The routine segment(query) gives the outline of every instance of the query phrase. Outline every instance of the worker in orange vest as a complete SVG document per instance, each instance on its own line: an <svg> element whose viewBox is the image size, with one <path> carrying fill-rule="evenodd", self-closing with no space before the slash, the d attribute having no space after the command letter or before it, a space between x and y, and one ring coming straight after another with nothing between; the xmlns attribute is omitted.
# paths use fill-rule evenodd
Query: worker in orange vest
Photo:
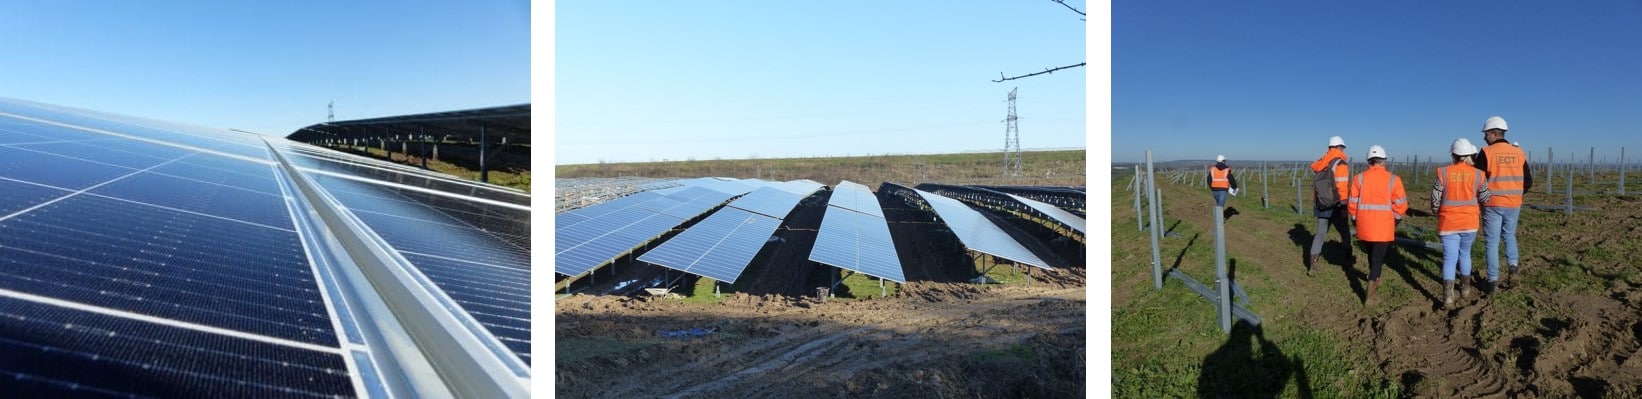
<svg viewBox="0 0 1642 399"><path fill-rule="evenodd" d="M1438 233L1443 246L1443 258L1442 275L1444 287L1443 306L1447 308L1452 305L1455 289L1456 265L1460 273L1459 296L1465 298L1472 282L1471 251L1480 222L1481 209L1480 204L1489 200L1491 196L1482 171L1472 166L1473 156L1479 150L1465 138L1453 141L1450 151L1454 164L1436 168L1436 178L1431 197L1431 211L1438 216Z"/></svg>
<svg viewBox="0 0 1642 399"><path fill-rule="evenodd" d="M1381 268L1390 245L1395 239L1395 228L1407 211L1408 205L1402 180L1386 169L1384 162L1389 156L1381 146L1375 145L1370 147L1367 158L1369 165L1368 169L1354 177L1351 182L1350 192L1347 209L1356 225L1356 237L1369 247L1369 269L1367 294L1364 299L1364 306L1373 304L1380 282Z"/></svg>
<svg viewBox="0 0 1642 399"><path fill-rule="evenodd" d="M1230 167L1225 163L1226 159L1223 155L1217 155L1216 164L1209 167L1208 185L1215 200L1217 207L1224 207L1226 196L1229 190L1234 196L1239 187Z"/></svg>
<svg viewBox="0 0 1642 399"><path fill-rule="evenodd" d="M1315 174L1331 168L1335 191L1331 193L1314 193L1314 215L1317 219L1316 232L1310 246L1310 260L1307 266L1307 275L1312 275L1321 258L1321 252L1330 224L1339 232L1341 244L1347 247L1347 252L1350 256L1350 227L1346 210L1346 200L1348 193L1348 180L1351 175L1348 155L1344 152L1346 146L1341 136L1331 136L1328 141L1328 149L1323 156L1310 165L1310 169ZM1331 203L1323 204L1323 198L1329 198Z"/></svg>
<svg viewBox="0 0 1642 399"><path fill-rule="evenodd" d="M1532 176L1526 165L1527 158L1524 151L1504 139L1508 126L1505 120L1497 115L1486 119L1483 130L1487 146L1478 152L1474 165L1484 171L1491 196L1482 206L1482 224L1485 240L1488 282L1484 286L1485 290L1491 292L1499 285L1499 245L1503 237L1508 267L1505 282L1507 286L1512 285L1520 266L1516 234L1523 194L1532 188Z"/></svg>

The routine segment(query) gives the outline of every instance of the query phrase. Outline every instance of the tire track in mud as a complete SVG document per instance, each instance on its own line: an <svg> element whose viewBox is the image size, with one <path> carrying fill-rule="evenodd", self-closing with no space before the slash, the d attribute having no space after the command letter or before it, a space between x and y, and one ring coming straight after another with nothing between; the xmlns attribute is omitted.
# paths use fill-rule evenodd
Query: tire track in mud
<svg viewBox="0 0 1642 399"><path fill-rule="evenodd" d="M1005 347L1041 334L1082 333L1085 320L1084 291L1081 287L1061 288L1023 285L985 288L972 299L918 305L924 301L870 301L781 306L767 315L740 320L758 330L790 326L807 318L824 320L801 328L784 328L773 337L751 339L732 344L725 352L671 362L664 366L640 367L640 371L629 374L643 376L641 381L601 389L598 395L614 397L655 396L685 397L742 396L786 396L792 392L786 389L769 390L771 386L823 390L837 387L859 374L890 368L917 367L943 367L939 359L962 359L986 348Z"/></svg>

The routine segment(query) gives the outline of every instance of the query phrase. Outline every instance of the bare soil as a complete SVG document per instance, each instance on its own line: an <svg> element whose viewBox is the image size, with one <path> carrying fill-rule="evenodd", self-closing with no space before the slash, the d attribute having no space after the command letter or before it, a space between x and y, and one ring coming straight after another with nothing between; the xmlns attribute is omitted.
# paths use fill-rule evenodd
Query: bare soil
<svg viewBox="0 0 1642 399"><path fill-rule="evenodd" d="M1339 235L1331 230L1317 276L1306 276L1304 258L1316 224L1309 211L1303 224L1260 209L1257 173L1252 194L1230 205L1243 210L1226 221L1229 247L1246 267L1259 267L1288 290L1296 314L1263 314L1271 323L1298 323L1330 331L1344 344L1368 348L1369 358L1361 360L1397 380L1405 393L1420 397L1642 397L1642 281L1635 269L1642 261L1642 208L1635 197L1581 197L1577 203L1597 210L1566 215L1524 208L1519 234L1523 272L1515 286L1489 295L1475 290L1448 309L1439 309L1443 290L1440 274L1442 251L1393 246L1383 277L1380 304L1363 307L1368 257L1360 246L1338 244ZM1213 226L1210 195L1204 190L1160 184L1165 191L1165 228L1178 218L1199 227ZM1407 227L1422 225L1428 230L1436 223L1429 213L1429 180L1408 189L1413 212ZM1114 274L1114 302L1119 303L1139 289L1150 289L1150 270L1142 277ZM1272 208L1292 206L1293 188L1274 181ZM1147 264L1150 253L1114 253L1113 263ZM1527 203L1561 204L1563 196L1529 193ZM1113 203L1114 218L1133 218L1132 201ZM1483 274L1483 237L1478 235L1473 269ZM1260 239L1253 231L1285 232L1289 240ZM1412 292L1412 300L1386 300L1391 290ZM1213 245L1213 233L1196 239L1194 245ZM1165 253L1163 259L1166 269L1175 254ZM1113 234L1144 234L1121 229Z"/></svg>

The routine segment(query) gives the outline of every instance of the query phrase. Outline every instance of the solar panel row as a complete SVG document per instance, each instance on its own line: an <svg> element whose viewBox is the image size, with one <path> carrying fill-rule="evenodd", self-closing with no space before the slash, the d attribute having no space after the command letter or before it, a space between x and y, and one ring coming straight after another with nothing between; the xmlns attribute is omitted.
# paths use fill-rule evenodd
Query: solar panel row
<svg viewBox="0 0 1642 399"><path fill-rule="evenodd" d="M577 276L603 265L664 234L671 229L714 208L735 196L745 194L753 189L752 184L711 178L699 178L677 181L682 186L660 190L668 193L641 192L604 203L562 213L576 216L556 220L555 272L569 276Z"/></svg>
<svg viewBox="0 0 1642 399"><path fill-rule="evenodd" d="M828 206L809 259L818 262L902 283L906 282L904 271L899 261L886 221L881 218L836 206Z"/></svg>
<svg viewBox="0 0 1642 399"><path fill-rule="evenodd" d="M637 258L641 261L710 278L719 281L733 283L765 244L784 218L804 199L822 187L799 181L789 182L758 182L761 187L748 193L689 229Z"/></svg>
<svg viewBox="0 0 1642 399"><path fill-rule="evenodd" d="M928 203L965 246L969 249L1041 268L1052 267L1023 246L1011 236L979 212L956 200L921 190L914 190Z"/></svg>
<svg viewBox="0 0 1642 399"><path fill-rule="evenodd" d="M1085 228L1086 223L1085 219L1055 206L1023 197L1011 194L1005 194L1010 197L1032 208L1081 233L1086 233Z"/></svg>

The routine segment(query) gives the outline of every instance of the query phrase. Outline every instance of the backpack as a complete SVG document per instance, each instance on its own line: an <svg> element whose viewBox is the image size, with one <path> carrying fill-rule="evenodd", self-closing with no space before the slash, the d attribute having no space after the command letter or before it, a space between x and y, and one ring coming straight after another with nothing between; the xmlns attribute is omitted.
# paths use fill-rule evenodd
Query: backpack
<svg viewBox="0 0 1642 399"><path fill-rule="evenodd" d="M1321 210L1331 209L1341 204L1341 200L1338 196L1337 190L1335 184L1334 168L1341 163L1340 159L1336 158L1327 166L1314 174L1312 185L1315 193L1315 199L1316 209Z"/></svg>

